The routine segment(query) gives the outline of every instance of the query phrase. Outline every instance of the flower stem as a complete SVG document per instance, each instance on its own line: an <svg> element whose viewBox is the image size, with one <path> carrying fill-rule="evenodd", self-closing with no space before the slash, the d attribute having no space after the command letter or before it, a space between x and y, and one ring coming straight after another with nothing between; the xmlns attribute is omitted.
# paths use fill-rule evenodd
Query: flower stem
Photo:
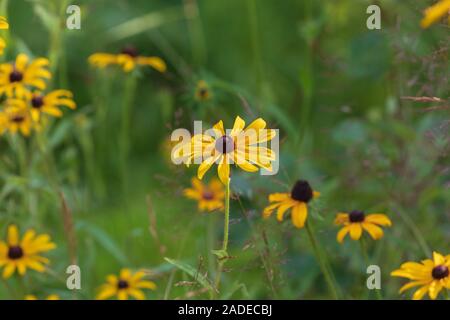
<svg viewBox="0 0 450 320"><path fill-rule="evenodd" d="M370 265L367 249L364 238L362 237L361 236L359 243L360 241L360 245L362 254L366 268ZM378 300L382 300L383 298L382 299L381 289L375 289L375 292Z"/></svg>
<svg viewBox="0 0 450 320"><path fill-rule="evenodd" d="M311 243L317 260L333 297L335 299L339 299L337 287L333 280L333 277L331 269L327 268L327 264L326 259L323 255L320 249L318 241L315 237L311 222L308 220L306 223L306 229Z"/></svg>
<svg viewBox="0 0 450 320"><path fill-rule="evenodd" d="M226 185L225 206L224 235L222 248L222 252L225 256L223 257L219 257L219 262L215 280L215 288L216 292L213 293L212 297L215 298L220 286L221 277L223 269L225 263L228 258L228 254L227 249L228 249L229 229L230 204L230 178Z"/></svg>

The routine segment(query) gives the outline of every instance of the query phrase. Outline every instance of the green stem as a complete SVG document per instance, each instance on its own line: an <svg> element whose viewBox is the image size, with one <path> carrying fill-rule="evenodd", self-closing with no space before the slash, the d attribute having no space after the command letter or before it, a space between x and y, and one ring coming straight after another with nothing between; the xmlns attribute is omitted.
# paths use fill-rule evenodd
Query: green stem
<svg viewBox="0 0 450 320"><path fill-rule="evenodd" d="M228 254L227 250L228 248L229 232L229 226L230 206L230 178L226 186L225 204L224 237L223 239L222 252L227 256L223 257L219 257L219 263L215 281L215 288L216 292L213 292L212 297L215 298L220 286L221 277L223 269L225 263L228 258Z"/></svg>
<svg viewBox="0 0 450 320"><path fill-rule="evenodd" d="M130 144L130 128L132 112L132 108L136 90L136 85L137 83L135 74L130 74L126 81L122 108L121 113L121 126L120 147L121 155L120 153L122 181L125 194L127 193L128 189L128 185L127 172L129 156Z"/></svg>
<svg viewBox="0 0 450 320"><path fill-rule="evenodd" d="M360 245L362 254L366 268L370 265L367 249L364 238L362 237L361 236L359 243L360 241ZM375 289L375 292L378 300L382 300L383 298L382 299L381 289Z"/></svg>
<svg viewBox="0 0 450 320"><path fill-rule="evenodd" d="M327 267L327 263L326 259L321 252L318 241L315 237L311 222L308 220L306 223L306 229L311 243L317 260L324 276L330 291L334 299L339 299L337 287L333 280L334 276L331 273L333 272Z"/></svg>

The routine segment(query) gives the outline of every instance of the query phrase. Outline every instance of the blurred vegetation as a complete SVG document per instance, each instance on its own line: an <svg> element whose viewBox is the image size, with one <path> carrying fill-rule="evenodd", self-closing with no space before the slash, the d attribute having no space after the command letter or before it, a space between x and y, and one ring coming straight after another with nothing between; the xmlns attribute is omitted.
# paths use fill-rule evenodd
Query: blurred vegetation
<svg viewBox="0 0 450 320"><path fill-rule="evenodd" d="M54 192L41 155L33 152L33 139L20 139L27 149L25 176L19 167L19 153L4 138L0 142L0 231L3 236L9 223L16 223L24 230L29 227L51 234L59 248L50 253L52 275L28 273L24 280L10 279L11 286L19 288L16 297L4 286L0 286L0 298L17 298L26 293L42 295L56 293L65 298L92 298L106 276L124 267L150 269L159 290L146 294L150 299L207 298L200 283L163 259L169 257L198 268L201 275L214 273L214 260L209 251L221 245L222 213L197 214L196 204L181 197L196 170L171 165L167 140L173 128L191 128L195 119L211 125L222 119L228 128L237 114L249 121L261 116L280 131L280 173L270 177L233 171L230 252L234 258L227 264L220 298L248 298L319 299L330 298L304 230L295 230L289 221L280 224L274 218L263 222L261 214L270 192L287 192L298 177L306 179L323 195L314 206L312 219L345 298L365 299L370 296L365 286L366 274L358 243L348 240L341 246L335 240L337 229L332 223L336 213L355 209L385 213L394 221L381 241L368 241L370 260L381 267L383 295L389 299L401 298L397 293L402 282L388 275L406 260L422 261L435 250L448 255L450 239L449 102L448 26L440 24L423 31L419 24L423 9L433 1L352 1L299 1L238 0L218 1L185 0L79 1L82 14L81 30L65 30L65 1L2 0L0 8L10 23L4 60L11 61L20 52L51 58L55 74L53 86L72 90L79 109L52 123L47 132L47 149L57 167L58 185L71 212L63 212L61 196ZM134 45L142 55L162 57L168 64L168 72L162 75L149 68L140 69L131 117L131 128L128 143L129 156L125 172L120 170L121 150L118 141L122 105L129 77L117 68L94 70L86 60L94 52L118 53L126 45ZM82 290L72 293L65 288L65 268L75 260L82 268ZM366 29L366 7L374 2L382 7L382 30ZM77 251L68 250L67 216L73 216ZM211 95L205 101L195 96L199 79L206 82ZM422 102L407 97L439 97L441 102ZM209 172L206 181L215 174Z"/></svg>

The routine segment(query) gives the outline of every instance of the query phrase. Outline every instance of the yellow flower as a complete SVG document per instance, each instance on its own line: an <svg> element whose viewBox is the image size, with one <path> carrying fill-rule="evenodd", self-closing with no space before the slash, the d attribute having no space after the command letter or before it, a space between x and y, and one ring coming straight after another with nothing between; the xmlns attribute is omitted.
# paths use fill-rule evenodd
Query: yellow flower
<svg viewBox="0 0 450 320"><path fill-rule="evenodd" d="M8 99L5 103L6 107L0 114L0 134L3 134L6 130L14 134L20 131L21 134L25 136L29 136L32 128L37 128L33 123L28 109L25 101L17 99Z"/></svg>
<svg viewBox="0 0 450 320"><path fill-rule="evenodd" d="M395 270L390 274L393 276L406 278L412 280L412 281L404 285L399 291L400 294L409 289L417 286L421 286L413 295L413 300L420 300L428 292L429 297L434 300L442 289L450 289L450 277L449 273L450 263L450 255L444 256L437 252L433 252L433 259L427 259L420 262L422 263L412 262L407 262L401 265L400 269Z"/></svg>
<svg viewBox="0 0 450 320"><path fill-rule="evenodd" d="M1 16L0 17L0 29L9 29L9 25L5 17Z"/></svg>
<svg viewBox="0 0 450 320"><path fill-rule="evenodd" d="M59 296L55 294L50 294L52 295L47 296L45 300L60 300L60 297ZM34 295L26 295L25 298L25 300L38 300L38 298Z"/></svg>
<svg viewBox="0 0 450 320"><path fill-rule="evenodd" d="M0 29L9 29L9 25L5 17L0 16ZM6 48L6 43L3 38L0 37L0 55L3 55L4 51L5 46Z"/></svg>
<svg viewBox="0 0 450 320"><path fill-rule="evenodd" d="M246 172L255 172L262 168L272 172L272 166L271 161L275 161L275 154L271 149L259 146L259 143L270 141L276 134L275 130L265 130L266 122L261 118L256 119L245 129L245 121L239 117L236 117L233 128L229 133L225 132L222 121L220 121L204 134L198 134L193 136L190 143L181 145L173 151L174 155L174 159L181 159L188 165L198 161L201 163L198 169L198 178L201 179L214 163L218 163L218 175L223 184L228 184L230 175L230 164L234 163ZM188 151L186 151L185 145L188 145Z"/></svg>
<svg viewBox="0 0 450 320"><path fill-rule="evenodd" d="M137 65L146 66L150 66L160 72L166 72L166 64L161 58L157 57L150 57L140 56L135 48L131 47L127 47L122 50L120 54L96 53L90 56L88 60L90 64L99 68L104 68L110 65L117 65L121 66L124 72L129 72L135 69Z"/></svg>
<svg viewBox="0 0 450 320"><path fill-rule="evenodd" d="M308 204L311 200L320 196L319 192L313 190L308 182L304 180L298 180L295 184L290 193L274 193L269 195L268 199L271 204L264 209L263 216L265 219L269 217L276 208L277 210L277 220L281 222L283 219L284 215L287 210L292 209L291 214L292 223L297 228L303 228L305 224L308 214Z"/></svg>
<svg viewBox="0 0 450 320"><path fill-rule="evenodd" d="M71 109L75 109L76 105L73 99L73 95L70 91L66 90L55 90L45 95L39 92L33 92L32 96L30 100L31 112L32 119L37 122L40 118L41 113L45 113L55 117L61 117L63 114L59 107L61 106L65 106Z"/></svg>
<svg viewBox="0 0 450 320"><path fill-rule="evenodd" d="M197 82L197 83L195 91L195 99L200 102L209 100L211 97L211 91L209 85L203 80L201 80Z"/></svg>
<svg viewBox="0 0 450 320"><path fill-rule="evenodd" d="M436 22L446 15L450 14L450 0L441 0L432 6L427 8L424 12L424 17L421 21L421 27L423 28L427 28L432 24ZM449 18L449 23L450 21L450 16Z"/></svg>
<svg viewBox="0 0 450 320"><path fill-rule="evenodd" d="M23 276L28 268L41 272L45 272L45 266L43 265L49 263L48 259L39 255L39 254L53 249L57 246L51 242L50 236L46 234L36 235L35 231L30 229L26 231L21 241L20 242L18 229L16 225L9 225L8 230L7 238L6 242L0 240L0 267L3 267L3 278L9 278L17 269L19 275Z"/></svg>
<svg viewBox="0 0 450 320"><path fill-rule="evenodd" d="M0 65L0 95L6 94L9 98L14 96L20 99L30 98L31 94L29 90L30 88L36 88L43 91L46 87L45 79L51 79L51 73L46 68L49 64L48 59L43 58L39 58L29 63L29 58L24 54L19 54L14 63L5 63Z"/></svg>
<svg viewBox="0 0 450 320"><path fill-rule="evenodd" d="M224 202L225 192L223 186L218 179L214 179L207 185L203 184L199 179L194 177L191 181L193 188L188 188L184 190L184 194L186 197L197 201L199 210L203 211L207 211L211 212L218 209L222 209L224 206Z"/></svg>
<svg viewBox="0 0 450 320"><path fill-rule="evenodd" d="M119 277L112 275L107 276L107 283L101 286L98 294L96 298L98 300L104 300L116 295L119 300L127 300L129 296L133 297L138 300L145 300L145 295L141 289L147 289L156 290L156 284L151 281L143 280L145 274L142 270L135 273L133 273L128 269L121 269Z"/></svg>
<svg viewBox="0 0 450 320"><path fill-rule="evenodd" d="M351 238L354 240L359 240L361 237L363 229L375 240L381 239L383 235L383 231L379 226L391 226L392 224L390 219L384 214L379 213L366 215L363 211L355 210L349 213L338 213L336 218L334 222L337 225L343 225L344 227L338 232L337 237L337 242L342 243L345 236L349 233Z"/></svg>

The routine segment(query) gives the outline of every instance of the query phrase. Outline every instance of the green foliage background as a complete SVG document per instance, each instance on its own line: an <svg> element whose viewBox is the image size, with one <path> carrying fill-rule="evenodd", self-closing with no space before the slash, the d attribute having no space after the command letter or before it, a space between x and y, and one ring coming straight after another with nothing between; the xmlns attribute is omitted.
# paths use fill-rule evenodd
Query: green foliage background
<svg viewBox="0 0 450 320"><path fill-rule="evenodd" d="M329 257L344 298L363 299L372 298L365 286L366 272L358 243L348 240L341 246L336 241L335 213L354 209L386 213L394 222L380 242L367 241L371 262L381 267L383 296L389 299L402 298L396 293L403 282L388 275L406 260L422 261L434 250L449 255L450 232L449 151L449 109L429 111L425 108L449 104L448 27L437 24L426 30L420 29L421 12L431 1L375 1L382 9L382 30L366 29L366 7L374 1L302 1L236 0L218 1L192 0L76 1L81 7L81 30L65 30L67 0L1 1L0 8L10 23L5 60L13 60L18 53L51 57L55 73L52 86L73 90L78 109L53 122L47 133L49 152L54 156L59 184L73 216L76 237L76 259L82 270L82 290L73 293L65 289L65 269L71 262L59 195L53 191L44 169L47 160L34 152L32 139L26 142L26 175L20 170L17 150L4 139L0 143L0 235L5 235L8 223L17 223L22 231L29 227L51 234L59 248L50 253L52 275L29 272L23 280L15 277L0 287L0 299L20 298L25 293L45 294L56 293L65 298L92 299L107 274L116 273L123 267L151 269L159 290L146 294L149 299L208 298L199 280L164 260L165 256L190 265L208 278L214 273L215 262L209 251L221 246L222 213L199 214L194 203L183 198L182 193L196 170L170 165L169 150L165 145L172 130L179 127L191 128L193 120L204 120L204 127L223 119L228 128L238 114L248 122L261 116L280 131L280 172L271 178L233 170L232 190L241 200L232 200L230 253L234 258L227 263L220 298L243 298L324 299L330 297L304 230L296 230L287 218L281 225L273 218L262 222L261 213L270 192L287 192L297 178L307 179L322 195L313 208L312 218L318 237ZM166 75L144 67L140 72L132 110L126 182L119 168L121 153L117 140L127 79L119 69L93 70L86 61L89 55L96 52L116 52L131 43L144 55L160 55L169 65ZM194 99L195 85L201 78L209 83L213 97L205 103ZM440 97L441 103L417 102L402 98L409 96ZM148 230L154 213L158 239ZM210 171L206 180L216 174Z"/></svg>

